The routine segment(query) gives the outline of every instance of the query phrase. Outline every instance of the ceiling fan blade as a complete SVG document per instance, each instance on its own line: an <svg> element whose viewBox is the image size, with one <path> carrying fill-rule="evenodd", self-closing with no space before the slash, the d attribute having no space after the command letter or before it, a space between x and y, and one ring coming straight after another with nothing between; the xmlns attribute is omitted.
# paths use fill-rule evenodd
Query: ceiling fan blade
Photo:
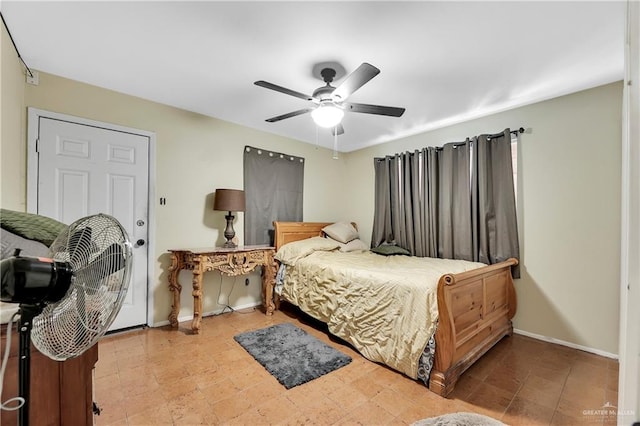
<svg viewBox="0 0 640 426"><path fill-rule="evenodd" d="M332 94L336 98L336 101L340 102L345 100L352 94L378 74L381 73L379 69L367 63L363 63L353 72L334 90Z"/></svg>
<svg viewBox="0 0 640 426"><path fill-rule="evenodd" d="M302 99L310 101L314 99L310 96L284 87L275 84L260 80L254 82L255 85L269 89L293 96Z"/></svg>
<svg viewBox="0 0 640 426"><path fill-rule="evenodd" d="M337 132L337 135L340 135L344 133L344 129L341 123L338 124L338 125L332 128L331 129L331 133L334 137L335 136Z"/></svg>
<svg viewBox="0 0 640 426"><path fill-rule="evenodd" d="M346 110L353 112L372 114L389 116L398 117L402 116L405 111L405 108L375 105L356 103L342 103Z"/></svg>
<svg viewBox="0 0 640 426"><path fill-rule="evenodd" d="M270 122L276 122L285 119L293 117L309 112L313 110L313 108L304 108L306 109L302 109L288 113L274 117L265 120L265 121Z"/></svg>

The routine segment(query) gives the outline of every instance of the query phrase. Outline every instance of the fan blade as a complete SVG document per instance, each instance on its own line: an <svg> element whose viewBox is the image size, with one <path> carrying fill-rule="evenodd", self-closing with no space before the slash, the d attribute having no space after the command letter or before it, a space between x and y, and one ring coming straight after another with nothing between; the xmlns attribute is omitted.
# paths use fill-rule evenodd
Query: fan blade
<svg viewBox="0 0 640 426"><path fill-rule="evenodd" d="M75 272L77 278L79 282L83 282L88 293L93 294L97 291L101 284L101 280L119 271L125 267L126 259L122 246L114 242L102 252L93 260Z"/></svg>
<svg viewBox="0 0 640 426"><path fill-rule="evenodd" d="M88 270L95 274L94 276L101 279L118 271L124 268L126 259L122 248L120 244L114 243L108 247L86 266L85 270Z"/></svg>
<svg viewBox="0 0 640 426"><path fill-rule="evenodd" d="M375 105L355 103L343 103L342 105L349 111L354 112L398 117L402 116L405 111L405 108Z"/></svg>
<svg viewBox="0 0 640 426"><path fill-rule="evenodd" d="M105 277L118 271L124 268L126 260L122 246L116 243L113 243L102 252L98 256L89 266L95 265L101 265L101 272Z"/></svg>
<svg viewBox="0 0 640 426"><path fill-rule="evenodd" d="M70 256L70 262L74 267L88 260L91 252L92 240L92 227L86 227L84 228L80 228L74 231L70 236L68 242L68 249Z"/></svg>
<svg viewBox="0 0 640 426"><path fill-rule="evenodd" d="M338 102L344 101L348 97L360 88L378 74L381 73L379 69L367 63L363 63L353 72L332 92L332 96L336 97Z"/></svg>
<svg viewBox="0 0 640 426"><path fill-rule="evenodd" d="M305 108L307 109L303 109L295 111L285 114L270 118L265 120L265 121L270 122L276 122L285 119L300 115L309 112L313 110L313 108Z"/></svg>
<svg viewBox="0 0 640 426"><path fill-rule="evenodd" d="M331 133L334 137L335 136L337 132L337 135L340 135L344 133L344 129L341 123L338 124L338 125L332 128L331 129Z"/></svg>
<svg viewBox="0 0 640 426"><path fill-rule="evenodd" d="M313 99L311 96L289 89L275 84L260 80L260 81L253 82L255 85L276 91L296 97L305 100L312 101Z"/></svg>

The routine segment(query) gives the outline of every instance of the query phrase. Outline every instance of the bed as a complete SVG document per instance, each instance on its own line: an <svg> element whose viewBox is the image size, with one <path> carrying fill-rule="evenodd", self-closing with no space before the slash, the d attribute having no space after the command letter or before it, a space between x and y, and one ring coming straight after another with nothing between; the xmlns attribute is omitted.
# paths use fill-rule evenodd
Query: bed
<svg viewBox="0 0 640 426"><path fill-rule="evenodd" d="M460 375L502 338L513 333L511 320L516 312L516 298L510 268L518 263L515 258L493 265L451 266L456 272L440 269L424 294L416 297L415 288L406 291L399 282L412 283L423 279L423 273L415 264L421 258L398 256L402 268L412 272L396 280L395 273L385 275L388 261L385 257L367 252L361 254L367 263L373 261L368 270L369 275L391 290L368 290L370 285L358 287L358 278L351 279L353 272L348 264L356 258L344 259L354 253L337 254L339 250L318 251L297 261L294 266L288 266L281 296L268 288L265 293L274 299L266 302L267 315L279 308L281 299L300 307L303 312L328 323L330 332L352 344L368 359L388 365L414 379L418 379L417 370L427 368L426 380L422 378L432 391L445 397L452 392ZM323 229L332 223L314 222L274 222L276 252L287 243L325 236ZM370 327L359 330L357 325L345 326L340 314L347 304L357 306L369 306L368 311L392 310L381 318L374 317L375 326L390 331L373 336ZM339 298L316 296L313 304L304 298L310 297L301 289L309 285L323 287L328 279L320 278L320 270L329 270L331 274L346 277L350 284L337 291L349 291L346 297ZM316 269L308 269L313 262L334 262L336 258L348 271L342 271L327 264ZM380 341L394 343L384 350L378 348ZM414 302L425 298L426 311ZM376 299L377 295L389 291L389 297ZM397 311L398 303L404 306L402 316ZM396 343L410 347L398 350ZM360 313L350 314L349 318L358 318ZM277 280L266 280L273 285ZM307 280L303 285L295 284Z"/></svg>

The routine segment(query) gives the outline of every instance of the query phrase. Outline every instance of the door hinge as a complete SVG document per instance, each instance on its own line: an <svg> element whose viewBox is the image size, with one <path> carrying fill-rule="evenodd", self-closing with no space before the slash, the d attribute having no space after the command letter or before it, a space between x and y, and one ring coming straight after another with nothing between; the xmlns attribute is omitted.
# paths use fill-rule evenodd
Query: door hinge
<svg viewBox="0 0 640 426"><path fill-rule="evenodd" d="M35 148L35 150L38 154L39 152L39 139L36 139Z"/></svg>

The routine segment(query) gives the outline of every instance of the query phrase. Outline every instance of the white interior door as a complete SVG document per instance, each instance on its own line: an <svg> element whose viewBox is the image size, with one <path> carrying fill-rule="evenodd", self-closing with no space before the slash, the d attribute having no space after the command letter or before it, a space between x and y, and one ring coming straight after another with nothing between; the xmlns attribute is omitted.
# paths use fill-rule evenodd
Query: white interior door
<svg viewBox="0 0 640 426"><path fill-rule="evenodd" d="M104 213L115 217L126 230L134 248L132 275L128 293L123 305L110 330L115 330L147 323L148 262L147 237L148 232L149 148L149 137L39 116L38 141L37 145L38 165L37 213L70 224L79 218L98 213Z"/></svg>

